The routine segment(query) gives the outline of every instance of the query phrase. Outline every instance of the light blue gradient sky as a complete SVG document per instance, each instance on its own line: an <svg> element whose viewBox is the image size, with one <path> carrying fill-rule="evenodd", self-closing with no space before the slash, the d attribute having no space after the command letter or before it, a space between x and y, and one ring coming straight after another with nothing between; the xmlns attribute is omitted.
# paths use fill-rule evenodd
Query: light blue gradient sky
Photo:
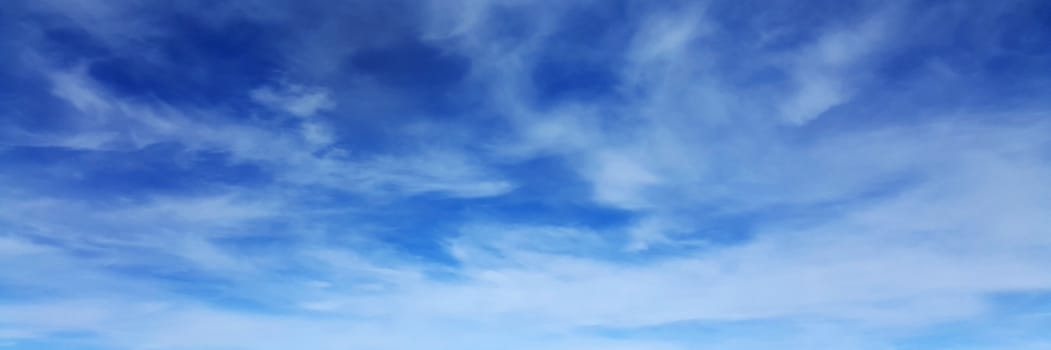
<svg viewBox="0 0 1051 350"><path fill-rule="evenodd" d="M561 1L474 0L394 1L253 1L13 0L0 11L0 349L564 349L568 350L823 349L1051 349L1051 71L1051 3L1044 1Z"/></svg>

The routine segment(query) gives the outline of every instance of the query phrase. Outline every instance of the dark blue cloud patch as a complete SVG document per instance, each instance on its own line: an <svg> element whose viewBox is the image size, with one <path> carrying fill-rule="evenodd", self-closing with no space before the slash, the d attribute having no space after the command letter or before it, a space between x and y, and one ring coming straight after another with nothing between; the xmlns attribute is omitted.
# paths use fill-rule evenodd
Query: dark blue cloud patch
<svg viewBox="0 0 1051 350"><path fill-rule="evenodd" d="M387 150L401 150L417 146L416 142L409 142L406 133L412 133L407 126L417 123L431 125L436 122L458 125L483 115L486 91L468 78L472 68L472 58L447 48L440 42L411 38L362 47L345 60L339 79L331 84L333 94L340 102L336 109L338 122L331 125L339 136L338 147L355 152L365 152ZM445 139L430 139L427 144L442 144ZM476 131L471 127L464 127L457 132Z"/></svg>
<svg viewBox="0 0 1051 350"><path fill-rule="evenodd" d="M88 60L102 58L112 53L110 49L85 29L72 26L65 26L46 30L43 34L43 40L39 48L40 52L47 56L61 66L74 66Z"/></svg>
<svg viewBox="0 0 1051 350"><path fill-rule="evenodd" d="M30 135L69 132L77 130L78 115L71 105L51 93L52 83L45 78L22 71L10 70L0 70L0 140L18 140Z"/></svg>
<svg viewBox="0 0 1051 350"><path fill-rule="evenodd" d="M1008 53L1029 56L1041 56L1046 57L1051 55L1051 45L1047 45L1051 38L1051 21L1047 20L1051 17L1051 4L1045 2L1033 4L1029 6L1020 6L1005 15L1002 22L1011 24L1007 29L999 33L997 40L1000 47Z"/></svg>
<svg viewBox="0 0 1051 350"><path fill-rule="evenodd" d="M441 48L418 41L406 41L388 46L372 48L361 51L351 57L350 62L356 73L371 77L384 84L408 90L437 90L446 89L455 85L462 80L469 67L469 62L467 58L445 50Z"/></svg>
<svg viewBox="0 0 1051 350"><path fill-rule="evenodd" d="M11 16L0 13L0 57L0 66L5 68L0 70L0 144L23 138L28 134L35 134L66 131L73 131L76 119L75 112L68 104L51 94L52 85L45 73L35 62L40 57L58 56L55 60L71 61L80 54L64 54L63 45L79 46L76 51L86 51L99 52L103 49L82 31L45 25L44 20L38 16ZM29 30L38 25L49 29Z"/></svg>
<svg viewBox="0 0 1051 350"><path fill-rule="evenodd" d="M95 61L89 68L89 75L111 91L130 98L153 99L186 105L209 106L247 100L247 92L269 81L282 70L283 53L274 45L283 37L280 28L245 19L236 19L214 24L189 15L169 15L157 19L157 25L167 31L163 36L144 39L141 43L109 57Z"/></svg>
<svg viewBox="0 0 1051 350"><path fill-rule="evenodd" d="M533 81L537 94L538 101L541 105L566 101L592 100L612 95L616 92L619 81L618 75L609 66L579 58L569 57L547 57L538 63L533 72Z"/></svg>
<svg viewBox="0 0 1051 350"><path fill-rule="evenodd" d="M483 24L485 31L473 32L467 34L482 36L487 40L487 44L491 45L501 52L508 52L528 42L530 37L540 31L540 17L523 15L531 9L520 4L507 4L499 3L491 5L486 14Z"/></svg>
<svg viewBox="0 0 1051 350"><path fill-rule="evenodd" d="M619 83L619 67L623 65L621 53L626 51L635 24L630 18L628 6L619 2L612 2L596 7L573 7L559 18L557 29L547 37L531 76L538 105L554 104L567 101L595 101L616 96Z"/></svg>
<svg viewBox="0 0 1051 350"><path fill-rule="evenodd" d="M412 114L427 113L437 116L450 114L445 112L454 112L478 99L478 93L465 84L464 80L472 67L470 58L444 48L438 43L430 43L415 39L409 39L383 45L365 48L352 55L347 62L347 73L351 79L362 77L377 86L401 97L386 112L395 116L399 112ZM368 88L366 84L358 88Z"/></svg>

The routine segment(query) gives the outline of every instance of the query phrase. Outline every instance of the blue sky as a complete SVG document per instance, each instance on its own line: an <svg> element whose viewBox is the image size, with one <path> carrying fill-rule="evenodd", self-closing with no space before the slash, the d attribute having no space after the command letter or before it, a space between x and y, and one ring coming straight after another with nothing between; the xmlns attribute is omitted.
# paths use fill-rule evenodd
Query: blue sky
<svg viewBox="0 0 1051 350"><path fill-rule="evenodd" d="M794 349L1051 349L1051 87L1051 4L1043 1L581 1L456 0L384 1L246 1L13 0L0 13L0 349L563 349L567 350Z"/></svg>

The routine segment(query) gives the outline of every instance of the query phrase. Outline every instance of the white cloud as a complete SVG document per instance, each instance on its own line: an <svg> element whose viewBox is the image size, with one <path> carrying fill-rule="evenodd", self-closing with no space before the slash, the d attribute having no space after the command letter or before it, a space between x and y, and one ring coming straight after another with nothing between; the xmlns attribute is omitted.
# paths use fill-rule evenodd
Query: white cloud
<svg viewBox="0 0 1051 350"><path fill-rule="evenodd" d="M293 84L286 84L279 87L269 86L264 86L256 89L251 92L251 97L257 102L274 109L281 110L299 117L309 117L326 110L329 110L335 107L335 103L331 98L328 91L324 89Z"/></svg>
<svg viewBox="0 0 1051 350"><path fill-rule="evenodd" d="M781 123L805 124L853 95L854 65L879 48L887 28L878 20L825 35L786 62L795 92L782 99L759 94L747 102L729 98L743 93L712 70L701 39L711 33L698 12L667 13L645 20L624 56L629 59L620 73L628 90L644 92L624 103L599 106L574 101L541 110L528 102L528 70L550 30L549 15L535 20L538 28L519 43L495 42L486 36L488 2L451 7L458 16L450 24L439 19L427 33L476 58L471 79L485 79L516 135L489 153L511 162L538 156L555 156L588 183L594 203L629 211L636 220L622 227L599 229L490 222L465 225L445 246L456 263L440 266L406 254L388 252L355 226L356 216L339 212L338 228L319 228L314 210L295 203L316 193L300 189L315 186L382 199L432 193L465 198L504 195L516 188L488 167L487 160L453 144L366 155L328 149L339 136L317 115L337 107L326 89L291 85L260 87L250 94L259 103L299 118L299 133L274 131L257 125L201 122L211 111L186 110L164 104L121 100L96 87L80 70L52 73L53 93L93 120L80 125L79 141L65 142L55 135L32 135L34 142L83 149L134 149L161 142L181 143L189 152L218 151L231 155L231 162L257 165L275 173L273 188L226 189L198 197L149 197L145 203L119 203L100 209L91 203L4 193L0 220L40 242L0 235L0 281L19 290L47 290L54 299L0 306L0 332L0 343L86 331L88 342L119 348L341 349L490 348L496 343L509 349L713 349L820 348L891 349L895 337L945 322L974 320L994 312L993 295L1051 290L1051 240L1046 213L1051 206L1046 123L1025 119L1014 125L983 122L921 123L819 134L802 142L780 134ZM219 296L263 304L266 312L236 310L113 271L126 266L191 270L221 281L213 286ZM771 212L792 217L750 220L747 239L728 244L705 243L704 218ZM252 236L251 223L282 219L281 233L296 243L261 252L240 252L212 239ZM748 321L800 326L787 335L767 330L728 338L708 335ZM694 325L704 330L668 337L645 336L647 330ZM423 139L441 132L431 130L413 136ZM105 134L113 124L128 132Z"/></svg>
<svg viewBox="0 0 1051 350"><path fill-rule="evenodd" d="M692 52L690 45L696 40L710 34L712 30L706 26L707 17L702 9L694 8L689 8L669 13L649 16L634 35L632 39L632 46L629 50L628 55L636 64L658 64L672 62L682 58L682 55Z"/></svg>
<svg viewBox="0 0 1051 350"><path fill-rule="evenodd" d="M846 101L854 94L853 81L861 79L863 75L858 72L857 63L878 50L891 29L890 11L870 17L854 27L826 33L810 46L802 50L790 65L790 70L794 85L787 98L780 104L780 111L785 121L792 124L799 125L812 121L831 108Z"/></svg>
<svg viewBox="0 0 1051 350"><path fill-rule="evenodd" d="M77 67L73 71L65 72L55 72L51 74L50 78L53 84L52 92L54 95L67 101L87 116L92 116L110 112L114 107L109 101L109 99L100 93L101 88L92 83L85 78L84 67Z"/></svg>
<svg viewBox="0 0 1051 350"><path fill-rule="evenodd" d="M85 149L136 149L161 142L177 142L186 147L188 152L205 151L227 152L234 162L258 164L274 172L282 179L293 183L330 186L334 188L373 194L395 195L399 194L442 193L456 197L484 197L500 195L514 189L513 184L498 178L486 170L484 164L461 151L445 148L407 155L383 154L364 159L349 157L342 151L314 153L331 144L335 135L323 122L315 120L303 121L300 135L291 135L259 126L200 122L199 115L216 115L218 111L202 110L182 110L163 103L146 103L118 98L97 87L81 70L60 71L50 74L57 96L80 108L83 116L91 118L91 123L84 123L72 137L65 135L28 135L19 143L26 145L46 145ZM260 88L253 93L268 103L278 103L295 115L305 117L332 107L326 91L292 85L279 92L269 87ZM188 118L195 113L199 118Z"/></svg>
<svg viewBox="0 0 1051 350"><path fill-rule="evenodd" d="M1047 207L1045 194L1005 190L997 180L1003 173L969 173L929 184L886 201L877 202L841 218L806 227L765 229L757 239L740 245L644 263L626 263L588 257L589 249L603 245L602 235L573 228L484 225L469 227L453 246L462 265L453 279L432 279L423 272L429 268L409 262L395 263L333 250L320 255L330 275L323 289L288 289L304 308L327 315L323 320L294 315L263 316L190 305L173 305L156 311L127 313L127 301L57 306L83 316L58 320L28 317L44 311L31 306L3 311L5 318L41 331L94 330L109 344L149 344L158 349L194 347L276 348L311 338L321 349L366 343L382 349L412 348L422 339L445 346L470 348L469 341L479 345L479 330L496 329L486 341L506 342L510 348L525 348L541 335L545 346L555 348L603 346L631 349L677 348L674 341L651 343L633 339L611 340L570 334L580 327L627 329L687 321L796 320L800 322L832 320L844 325L837 342L873 345L873 339L850 339L860 329L905 329L980 316L991 306L984 299L989 294L1051 288L1051 278L1044 271L1051 258L1044 249L1018 255L1019 249L1040 248L1040 243L1024 237L1042 237L1042 218L1012 210L974 215L969 211L996 196L1005 196L989 204L1014 203L1014 208ZM794 344L783 339L764 343L761 337L740 346L762 348L761 344ZM1021 189L1044 177L1035 175L1014 178ZM266 343L245 342L260 331L271 335ZM385 285L381 290L358 284L365 277ZM403 342L396 334L412 334L414 343ZM996 223L1010 221L1022 225L1005 229ZM799 338L795 346L824 342ZM143 299L147 306L148 294L121 298ZM312 247L302 247L303 252L323 252ZM882 220L903 222L897 226ZM282 279L265 283L284 284Z"/></svg>
<svg viewBox="0 0 1051 350"><path fill-rule="evenodd" d="M619 207L632 209L649 207L654 204L647 202L639 192L648 187L659 184L661 179L637 160L639 157L629 157L621 152L613 151L607 151L597 156L595 168L589 176L595 183L595 199L602 203L607 203Z"/></svg>

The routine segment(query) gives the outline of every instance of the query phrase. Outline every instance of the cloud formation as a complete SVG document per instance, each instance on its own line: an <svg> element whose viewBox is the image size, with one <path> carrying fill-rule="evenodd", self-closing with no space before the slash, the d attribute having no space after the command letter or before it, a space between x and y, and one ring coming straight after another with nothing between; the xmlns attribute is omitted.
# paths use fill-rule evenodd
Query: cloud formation
<svg viewBox="0 0 1051 350"><path fill-rule="evenodd" d="M130 1L15 1L0 20L0 201L0 346L21 349L342 349L503 348L514 349L1043 349L1051 345L1045 330L1051 323L1051 221L1051 134L1046 97L1051 70L1050 31L1041 23L1048 7L1036 1L979 4L776 2L525 2L521 1L343 2L312 0L165 4Z"/></svg>

